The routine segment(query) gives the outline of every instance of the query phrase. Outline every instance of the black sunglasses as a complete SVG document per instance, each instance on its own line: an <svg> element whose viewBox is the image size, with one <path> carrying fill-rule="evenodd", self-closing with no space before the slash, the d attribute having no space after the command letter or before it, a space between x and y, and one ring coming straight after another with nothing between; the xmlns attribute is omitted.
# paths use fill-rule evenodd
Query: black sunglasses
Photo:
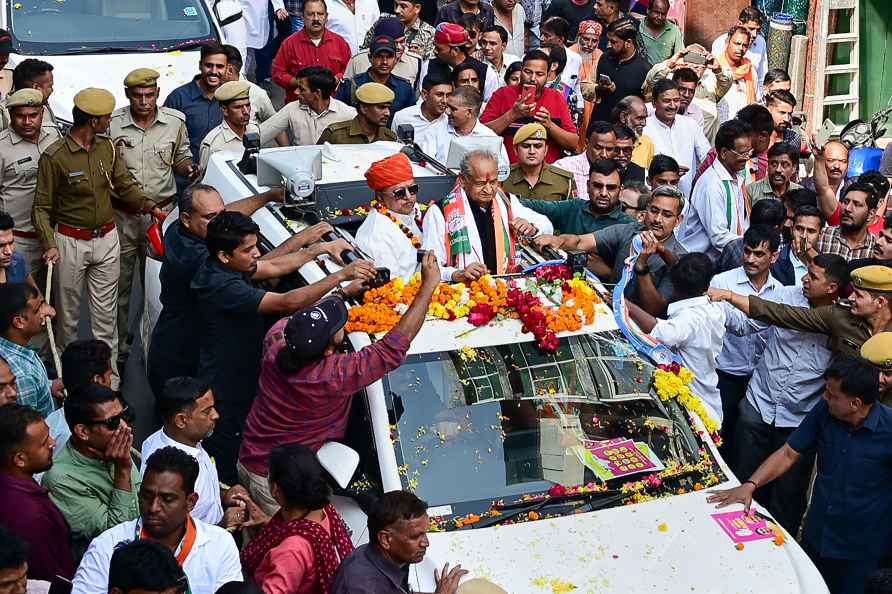
<svg viewBox="0 0 892 594"><path fill-rule="evenodd" d="M87 425L104 425L108 430L113 431L117 430L120 426L121 422L125 420L128 424L132 423L134 417L129 406L125 406L121 413L105 419L97 420L92 420L84 424Z"/></svg>
<svg viewBox="0 0 892 594"><path fill-rule="evenodd" d="M393 191L393 195L397 198L402 199L406 198L407 192L417 196L419 189L419 184L413 184L403 188L399 188Z"/></svg>

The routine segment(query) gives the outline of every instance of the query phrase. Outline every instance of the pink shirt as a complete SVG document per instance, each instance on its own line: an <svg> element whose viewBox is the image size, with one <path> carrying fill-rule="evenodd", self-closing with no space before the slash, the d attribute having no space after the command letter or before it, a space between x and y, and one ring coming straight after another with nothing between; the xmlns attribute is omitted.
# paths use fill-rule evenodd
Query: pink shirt
<svg viewBox="0 0 892 594"><path fill-rule="evenodd" d="M265 594L308 594L316 591L316 574L312 547L309 541L298 535L294 535L285 539L276 547L270 550L260 564L254 574L255 582ZM330 522L327 514L319 524L330 534Z"/></svg>

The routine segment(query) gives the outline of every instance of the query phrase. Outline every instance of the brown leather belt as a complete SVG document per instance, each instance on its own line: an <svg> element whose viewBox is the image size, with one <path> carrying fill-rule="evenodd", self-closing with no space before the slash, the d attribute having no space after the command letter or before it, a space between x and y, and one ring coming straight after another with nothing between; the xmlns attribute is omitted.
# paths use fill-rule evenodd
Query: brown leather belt
<svg viewBox="0 0 892 594"><path fill-rule="evenodd" d="M38 236L36 232L31 232L16 230L14 228L13 233L14 237L24 238L29 239L37 239Z"/></svg>
<svg viewBox="0 0 892 594"><path fill-rule="evenodd" d="M57 232L63 235L77 239L84 240L91 240L103 237L115 228L115 222L113 221L102 226L90 229L71 226L61 223L57 224Z"/></svg>

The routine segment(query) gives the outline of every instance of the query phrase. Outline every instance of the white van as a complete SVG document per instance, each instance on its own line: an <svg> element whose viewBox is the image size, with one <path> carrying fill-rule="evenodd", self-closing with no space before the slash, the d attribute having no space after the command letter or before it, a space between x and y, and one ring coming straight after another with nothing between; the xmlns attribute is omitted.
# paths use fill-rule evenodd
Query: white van
<svg viewBox="0 0 892 594"><path fill-rule="evenodd" d="M730 488L740 484L725 464L700 418L688 414L675 400L661 401L652 389L653 364L636 354L618 329L608 305L601 303L593 323L577 331L560 333L560 346L554 354L542 353L517 320L507 319L474 329L464 320L427 319L402 366L354 396L344 444L354 452L326 444L323 464L347 477L333 502L351 529L355 546L369 541L362 503L389 490L409 489L428 502L432 525L426 559L410 568L412 591L434 592L434 569L458 562L475 577L487 577L513 594L827 594L821 575L792 537L752 541L738 548L712 517L718 510L706 501L706 488ZM307 146L260 150L257 175L239 170L239 157L226 151L212 155L204 181L218 189L227 203L255 194L285 179L287 189L299 193L289 203L268 205L255 213L262 251L277 246L318 217L331 221L339 235L350 241L372 193L362 176L372 162L401 151L398 142L379 142L369 145ZM615 438L632 439L667 471L657 481L654 472L602 480L578 448L588 440L602 443ZM146 345L160 309L159 260L148 258L142 336ZM308 263L271 289L280 291L320 280L339 267L326 257ZM446 194L456 177L414 164L421 202ZM349 348L358 351L377 337L354 331L348 336ZM542 256L522 248L527 263L542 264ZM594 278L590 285L603 294L603 286Z"/></svg>
<svg viewBox="0 0 892 594"><path fill-rule="evenodd" d="M223 40L222 27L242 18L238 0L129 0L1 0L0 25L11 32L13 49L7 68L12 69L25 58L38 58L54 65L54 91L49 101L50 108L62 125L70 124L74 95L83 88L91 86L105 88L114 93L118 107L125 104L123 80L131 70L141 67L153 68L160 73L161 102L171 90L191 80L198 73L199 45Z"/></svg>

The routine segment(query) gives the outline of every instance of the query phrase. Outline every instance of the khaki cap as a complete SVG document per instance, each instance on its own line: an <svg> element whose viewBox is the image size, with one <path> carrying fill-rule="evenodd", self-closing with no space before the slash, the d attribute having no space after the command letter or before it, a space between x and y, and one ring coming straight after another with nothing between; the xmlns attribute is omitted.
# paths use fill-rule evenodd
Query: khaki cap
<svg viewBox="0 0 892 594"><path fill-rule="evenodd" d="M23 106L33 107L42 106L44 102L44 97L42 92L36 89L30 88L25 88L17 91L8 96L6 102L7 109L8 108Z"/></svg>
<svg viewBox="0 0 892 594"><path fill-rule="evenodd" d="M128 88L139 87L152 87L157 86L157 80L160 76L158 71L148 68L139 68L130 72L124 79L124 86Z"/></svg>
<svg viewBox="0 0 892 594"><path fill-rule="evenodd" d="M495 584L483 578L475 578L462 583L457 590L457 594L508 594L506 590Z"/></svg>
<svg viewBox="0 0 892 594"><path fill-rule="evenodd" d="M892 332L883 332L875 335L863 343L860 352L861 357L884 370L892 370Z"/></svg>
<svg viewBox="0 0 892 594"><path fill-rule="evenodd" d="M89 87L82 90L75 95L74 100L74 105L86 114L99 117L111 114L114 110L115 106L115 100L113 94L105 89Z"/></svg>
<svg viewBox="0 0 892 594"><path fill-rule="evenodd" d="M892 292L892 268L881 265L871 265L859 268L851 273L851 280L856 288L881 292Z"/></svg>
<svg viewBox="0 0 892 594"><path fill-rule="evenodd" d="M379 83L369 82L358 87L355 94L358 101L365 104L377 104L392 103L395 99L395 94L391 89L384 85Z"/></svg>
<svg viewBox="0 0 892 594"><path fill-rule="evenodd" d="M542 124L536 123L528 123L519 128L515 134L513 141L513 145L517 145L527 140L547 140L547 133L545 128Z"/></svg>
<svg viewBox="0 0 892 594"><path fill-rule="evenodd" d="M229 101L249 98L250 85L245 81L237 80L227 82L219 86L216 90L214 94L215 99L220 102L225 102Z"/></svg>

